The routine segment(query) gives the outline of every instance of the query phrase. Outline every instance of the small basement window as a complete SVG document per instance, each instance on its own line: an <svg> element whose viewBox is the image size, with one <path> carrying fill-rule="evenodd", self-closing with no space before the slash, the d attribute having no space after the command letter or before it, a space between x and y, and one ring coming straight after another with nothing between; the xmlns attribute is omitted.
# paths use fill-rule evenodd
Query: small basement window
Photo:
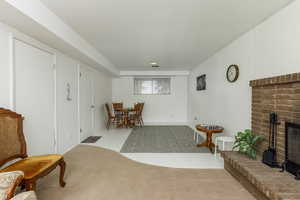
<svg viewBox="0 0 300 200"><path fill-rule="evenodd" d="M137 95L170 95L171 93L171 82L170 78L134 78L134 94Z"/></svg>

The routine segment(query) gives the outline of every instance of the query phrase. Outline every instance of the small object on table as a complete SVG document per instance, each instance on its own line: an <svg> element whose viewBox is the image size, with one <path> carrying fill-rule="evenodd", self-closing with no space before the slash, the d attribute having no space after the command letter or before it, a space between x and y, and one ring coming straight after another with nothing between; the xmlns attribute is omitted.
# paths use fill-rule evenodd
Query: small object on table
<svg viewBox="0 0 300 200"><path fill-rule="evenodd" d="M224 129L223 127L215 125L205 125L199 124L201 125L196 125L196 129L199 131L206 133L206 141L205 141L201 144L196 145L199 147L208 147L212 153L213 151L213 147L214 149L215 145L212 141L212 134L217 133L222 133Z"/></svg>
<svg viewBox="0 0 300 200"><path fill-rule="evenodd" d="M222 151L225 151L225 144L227 143L231 143L233 144L235 140L234 137L226 136L219 136L221 137L216 137L215 140L215 144L216 142L215 147L215 157L217 153L217 148L219 148L219 142L222 142ZM233 148L233 145L232 146Z"/></svg>

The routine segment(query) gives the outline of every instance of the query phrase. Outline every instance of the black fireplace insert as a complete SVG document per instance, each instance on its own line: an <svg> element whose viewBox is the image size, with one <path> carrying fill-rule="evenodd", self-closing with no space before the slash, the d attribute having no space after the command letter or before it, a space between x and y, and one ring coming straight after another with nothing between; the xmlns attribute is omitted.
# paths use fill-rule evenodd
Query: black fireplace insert
<svg viewBox="0 0 300 200"><path fill-rule="evenodd" d="M300 179L300 124L286 122L285 127L285 133L286 131L285 140L285 159L284 168L289 172L295 175L298 180Z"/></svg>

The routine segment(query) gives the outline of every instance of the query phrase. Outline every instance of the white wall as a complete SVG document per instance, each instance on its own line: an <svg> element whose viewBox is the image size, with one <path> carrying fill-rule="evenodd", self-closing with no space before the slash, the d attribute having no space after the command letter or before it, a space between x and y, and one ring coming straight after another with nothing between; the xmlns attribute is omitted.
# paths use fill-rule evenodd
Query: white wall
<svg viewBox="0 0 300 200"><path fill-rule="evenodd" d="M187 76L172 76L171 79L171 95L134 95L134 79L131 77L114 78L113 80L112 89L113 87L112 98L113 102L123 102L125 106L130 106L132 107L134 103L139 102L145 102L143 117L145 124L160 124L164 125L173 124L186 124L187 122Z"/></svg>
<svg viewBox="0 0 300 200"><path fill-rule="evenodd" d="M296 72L300 72L300 28L299 24L300 14L300 1L296 1L287 7L235 41L225 48L221 50L194 69L193 69L190 77L189 106L189 121L191 125L201 122L204 123L215 123L225 126L225 134L232 135L238 131L251 127L251 89L249 86L249 81L254 79L292 73ZM229 83L226 79L226 73L227 67L231 64L238 64L240 67L240 76L236 83ZM207 90L203 91L196 91L195 87L196 81L196 77L202 74L207 74ZM199 119L197 121L193 120L195 116Z"/></svg>
<svg viewBox="0 0 300 200"><path fill-rule="evenodd" d="M13 82L11 70L12 70L12 60L13 55L11 49L12 36L35 46L39 48L44 49L54 54L56 59L56 128L56 134L58 141L58 153L64 153L79 142L78 95L78 66L80 63L77 59L71 58L48 46L24 34L13 28L2 23L0 23L0 50L1 54L0 65L0 107L11 109L14 109L14 101ZM107 101L111 101L111 93L112 89L111 82L111 75L94 70L94 88L96 112L95 115L95 127L94 134L100 134L100 131L104 129L102 114L100 114L101 107L103 107L103 103ZM72 101L67 101L66 98L67 83L70 83L71 87L71 93ZM31 120L25 117L26 120Z"/></svg>
<svg viewBox="0 0 300 200"><path fill-rule="evenodd" d="M9 84L10 86L10 80L9 76L10 72L9 63L10 65L9 58L10 53L9 38L9 33L1 30L0 28L0 53L1 51L0 63L0 107L9 107L10 105L10 89Z"/></svg>
<svg viewBox="0 0 300 200"><path fill-rule="evenodd" d="M1 1L0 11L2 15L1 19L7 23L40 40L44 41L52 46L57 48L71 56L78 58L84 62L88 63L101 70L104 70L118 76L119 72L111 62L106 58L93 46L89 43L61 19L57 16L39 0L27 0L25 5L22 1L10 0Z"/></svg>
<svg viewBox="0 0 300 200"><path fill-rule="evenodd" d="M95 71L93 75L94 75L94 96L95 108L94 119L95 123L94 127L95 131L94 130L94 135L104 135L102 134L106 132L106 123L105 123L107 118L106 116L107 114L104 108L104 104L107 103L111 103L112 101L112 78L103 73L96 71Z"/></svg>
<svg viewBox="0 0 300 200"><path fill-rule="evenodd" d="M78 143L78 132L79 128L78 121L78 62L62 54L57 54L56 59L57 64L56 71L56 92L57 122L58 144L58 152L64 152L68 150ZM70 96L72 100L70 101L67 100L67 86L68 82L70 85Z"/></svg>

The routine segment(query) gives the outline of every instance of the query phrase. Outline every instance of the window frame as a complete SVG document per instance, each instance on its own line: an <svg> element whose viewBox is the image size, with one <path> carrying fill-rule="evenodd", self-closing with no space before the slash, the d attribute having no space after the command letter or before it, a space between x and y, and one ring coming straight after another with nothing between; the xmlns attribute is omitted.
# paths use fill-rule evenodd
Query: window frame
<svg viewBox="0 0 300 200"><path fill-rule="evenodd" d="M170 77L134 77L133 80L133 95L140 96L146 95L145 96L151 95L154 96L160 96L171 95L172 93L172 78ZM153 83L154 81L152 80L156 80L158 79L168 79L169 81L169 92L167 93L153 93ZM135 81L137 80L143 80L147 81L151 80L152 84L152 93L150 94L136 93L136 88L135 88L136 86Z"/></svg>

